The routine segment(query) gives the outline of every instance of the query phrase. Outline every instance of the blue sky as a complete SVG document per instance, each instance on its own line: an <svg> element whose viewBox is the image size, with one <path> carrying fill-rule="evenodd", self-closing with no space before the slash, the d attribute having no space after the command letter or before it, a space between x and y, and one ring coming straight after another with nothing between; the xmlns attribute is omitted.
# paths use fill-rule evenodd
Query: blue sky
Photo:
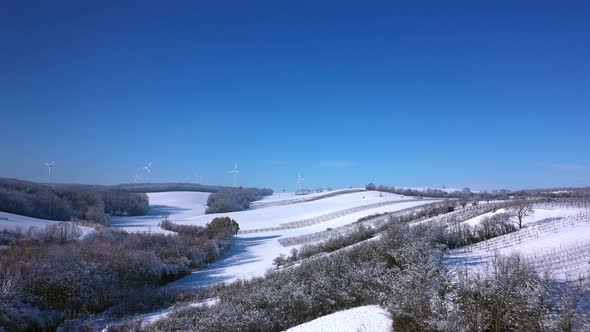
<svg viewBox="0 0 590 332"><path fill-rule="evenodd" d="M0 4L0 176L45 181L47 176L43 161L56 160L55 181L105 184L131 182L144 164L154 162L152 181L191 181L197 170L209 184L232 184L228 171L236 159L240 165L240 184L294 190L299 170L310 188L361 186L370 181L397 186L440 186L485 189L590 185L590 19L590 5L583 1L361 1L179 1L166 5L161 1L13 1Z"/></svg>

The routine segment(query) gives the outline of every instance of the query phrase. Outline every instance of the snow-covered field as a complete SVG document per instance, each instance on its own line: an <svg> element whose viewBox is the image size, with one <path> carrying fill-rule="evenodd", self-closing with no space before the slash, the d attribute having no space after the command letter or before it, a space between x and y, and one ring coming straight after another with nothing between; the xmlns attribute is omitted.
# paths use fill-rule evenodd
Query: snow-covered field
<svg viewBox="0 0 590 332"><path fill-rule="evenodd" d="M380 307L375 305L368 305L341 311L315 319L315 320L296 326L287 330L287 332L370 332L374 331L385 332L392 330L392 320L388 312Z"/></svg>
<svg viewBox="0 0 590 332"><path fill-rule="evenodd" d="M58 221L34 218L9 213L0 211L0 230L19 231L26 231L31 228L35 228L39 230L43 230L46 226L51 225L56 225L63 222L62 221ZM82 226L78 226L81 232L81 238L95 231L93 228L89 227Z"/></svg>
<svg viewBox="0 0 590 332"><path fill-rule="evenodd" d="M174 221L181 224L204 225L208 223L215 217L228 216L238 222L241 230L247 230L282 226L280 225L295 222L356 207L369 205L377 203L390 202L392 203L407 199L398 195L383 193L381 198L379 192L360 192L341 195L308 202L301 203L260 208L237 212L203 215L186 218L173 218Z"/></svg>
<svg viewBox="0 0 590 332"><path fill-rule="evenodd" d="M271 206L276 205L284 205L298 203L313 200L319 199L324 197L355 192L364 191L364 188L351 188L349 189L334 190L330 191L316 192L303 195L299 195L294 192L289 192L273 193L273 195L267 196L260 200L252 203L251 206L252 209Z"/></svg>
<svg viewBox="0 0 590 332"><path fill-rule="evenodd" d="M590 270L590 217L583 208L560 207L550 207L541 205L535 207L534 213L524 218L523 229L515 232L452 251L444 258L452 273L460 269L480 273L488 273L490 270L495 254L506 255L517 253L526 259L542 273L546 273L552 278L559 280L573 280L581 276L588 277ZM475 227L483 218L494 214L490 212L464 222ZM494 213L505 212L501 209Z"/></svg>
<svg viewBox="0 0 590 332"><path fill-rule="evenodd" d="M113 217L111 223L112 227L120 228L130 232L152 232L171 233L158 227L163 215L170 215L170 220L184 219L205 214L207 200L210 193L198 192L163 192L161 193L148 193L150 208L148 212L145 216L133 217Z"/></svg>
<svg viewBox="0 0 590 332"><path fill-rule="evenodd" d="M151 209L147 216L114 218L112 225L132 232L153 231L163 232L158 226L162 213L168 213L171 221L181 224L204 225L210 222L214 217L228 216L237 221L243 230L273 227L288 223L334 213L320 222L309 226L245 234L235 237L232 247L221 259L205 268L166 286L170 288L192 288L212 285L219 282L229 282L239 279L261 276L272 266L272 262L279 254L288 254L292 247L286 248L279 244L278 239L323 231L327 228L334 228L350 224L361 218L372 214L396 211L433 202L428 200L412 201L408 203L409 198L393 194L368 191L341 194L306 202L294 202L284 205L259 205L257 209L221 214L204 214L208 194L204 193L185 192L149 193ZM297 195L281 193L265 198L269 202L288 201ZM338 213L355 207L366 208L360 211L345 213ZM385 205L372 208L381 202Z"/></svg>
<svg viewBox="0 0 590 332"><path fill-rule="evenodd" d="M241 279L262 276L272 265L273 260L281 254L288 254L294 247L284 247L278 242L279 238L296 236L318 232L324 230L329 227L333 228L353 223L362 217L382 212L389 212L429 203L430 201L419 201L414 202L403 202L389 206L347 215L326 221L320 224L299 228L256 233L244 234L235 237L231 249L221 259L204 269L194 272L190 275L165 286L171 288L192 288L212 285L219 282L229 282ZM309 203L295 204L301 208L301 213L306 215L310 214L304 205ZM246 214L251 211L242 211L234 215ZM344 200L349 200L351 197L339 197ZM316 213L321 213L321 209L316 207ZM256 211L262 211L265 209L257 209ZM271 219L268 224L273 224ZM290 206L282 206L287 209Z"/></svg>
<svg viewBox="0 0 590 332"><path fill-rule="evenodd" d="M260 204L254 209L232 213L204 215L205 206L208 194L183 192L153 193L148 194L152 208L147 216L117 218L113 220L113 226L135 232L161 232L158 226L162 213L168 213L171 221L181 224L204 225L219 216L228 216L236 220L242 229L252 229L274 227L282 224L316 217L357 207L366 208L359 211L343 214L337 213L332 217L310 226L242 234L235 237L231 248L222 258L205 268L165 286L169 289L186 289L210 286L220 282L230 282L240 279L262 276L272 267L273 260L281 254L288 254L293 247L283 247L277 240L281 238L315 233L323 230L352 224L360 218L379 213L391 212L431 203L431 200L407 201L411 198L388 193L381 193L373 191L365 191L342 194L305 202L291 200L297 195L280 193L266 198L266 202L275 202L271 204ZM153 321L168 314L168 309L144 315L143 320ZM288 202L288 204L275 204L277 202ZM371 207L383 202L383 206ZM375 331L370 328L366 331ZM386 326L391 326L389 321Z"/></svg>
<svg viewBox="0 0 590 332"><path fill-rule="evenodd" d="M204 226L216 217L228 216L237 221L241 230L247 230L280 226L282 224L298 221L352 208L372 205L378 203L394 203L409 199L398 195L371 191L340 195L302 203L274 206L260 206L255 209L237 212L213 214L204 215L208 193L184 192L149 193L150 210L146 216L136 217L117 217L112 220L112 226L133 232L141 232L145 231L158 232L164 232L157 226L161 221L162 215L169 214L169 219L176 223ZM287 194L278 194L280 198Z"/></svg>

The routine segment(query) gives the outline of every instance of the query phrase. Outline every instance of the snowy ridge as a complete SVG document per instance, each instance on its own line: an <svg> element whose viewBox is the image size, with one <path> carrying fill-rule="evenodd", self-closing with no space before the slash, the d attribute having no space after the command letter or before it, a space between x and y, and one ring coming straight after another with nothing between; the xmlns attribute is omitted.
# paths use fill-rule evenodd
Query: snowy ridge
<svg viewBox="0 0 590 332"><path fill-rule="evenodd" d="M447 213L437 216L418 221L411 223L414 225L422 223L445 223L450 224L458 221L463 222L473 218L478 218L487 213L498 210L507 206L512 203L508 201L501 201L499 202L481 203L476 206L469 206Z"/></svg>
<svg viewBox="0 0 590 332"><path fill-rule="evenodd" d="M445 260L452 275L460 269L465 269L478 273L485 273L491 270L495 254L506 255L514 253L521 254L539 273L547 273L551 278L568 281L580 278L586 278L590 276L590 216L587 212L561 218L544 219L542 223L530 223L521 230L451 251L446 255Z"/></svg>
<svg viewBox="0 0 590 332"><path fill-rule="evenodd" d="M368 305L354 308L333 313L294 327L285 331L288 332L367 332L378 331L383 332L392 331L392 320L388 312L380 307L375 305Z"/></svg>
<svg viewBox="0 0 590 332"><path fill-rule="evenodd" d="M171 232L164 230L159 227L163 215L169 214L169 220L174 221L180 219L184 219L204 215L207 207L207 199L211 193L199 192L158 192L156 193L148 193L150 207L148 212L145 216L123 217L113 217L111 223L112 227L120 228L129 232L153 232L170 234Z"/></svg>
<svg viewBox="0 0 590 332"><path fill-rule="evenodd" d="M16 232L28 231L32 229L37 230L42 230L51 225L57 225L63 223L71 223L68 221L59 221L42 219L23 216L0 211L0 231L5 230ZM81 233L80 238L82 238L96 231L94 228L84 226L76 225Z"/></svg>
<svg viewBox="0 0 590 332"><path fill-rule="evenodd" d="M304 195L298 195L292 192L288 193L275 193L272 195L264 197L262 200L256 201L251 203L251 208L254 209L272 206L288 205L312 201L336 196L345 194L361 192L367 191L363 188L355 188L353 189L347 189L328 191L329 192L312 193Z"/></svg>
<svg viewBox="0 0 590 332"><path fill-rule="evenodd" d="M481 242L470 245L459 249L453 250L453 252L466 252L491 251L506 248L548 235L556 234L564 230L573 228L580 224L590 224L590 215L585 213L581 213L575 216L566 217L555 221L557 222L544 223L536 225L531 225L513 233L511 233Z"/></svg>
<svg viewBox="0 0 590 332"><path fill-rule="evenodd" d="M329 220L338 218L358 212L372 209L385 206L396 204L420 201L423 202L423 200L417 199L404 200L383 202L359 206L326 214L320 215L319 216L302 220L284 223L277 227L263 228L244 230L239 232L238 234L245 234L266 232L299 228L319 224Z"/></svg>
<svg viewBox="0 0 590 332"><path fill-rule="evenodd" d="M389 217L411 213L415 211L423 209L426 205L420 205L390 212L386 212L373 217L369 216L368 219L358 222L337 227L333 229L312 233L288 237L284 237L278 240L280 244L286 247L299 245L326 240L334 236L340 235L355 230L358 226L373 227L378 227L389 220ZM436 204L436 202L428 201L424 200L423 202L428 205Z"/></svg>

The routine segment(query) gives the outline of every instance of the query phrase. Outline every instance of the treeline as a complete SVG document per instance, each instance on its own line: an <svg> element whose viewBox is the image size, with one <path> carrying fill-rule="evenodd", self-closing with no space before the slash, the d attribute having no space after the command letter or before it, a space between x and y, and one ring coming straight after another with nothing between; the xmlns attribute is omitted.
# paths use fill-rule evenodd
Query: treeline
<svg viewBox="0 0 590 332"><path fill-rule="evenodd" d="M214 305L201 307L193 306L179 307L166 317L142 329L153 331L280 331L337 311L368 304L377 304L389 310L393 320L393 331L504 331L585 330L590 326L587 314L580 310L583 303L569 299L578 298L587 290L587 286L562 285L559 289L552 288L520 257L495 258L494 274L490 276L464 275L457 282L449 277L442 262L445 240L434 225L424 224L413 227L396 223L389 226L379 239L359 243L348 250L335 252L328 256L321 256L306 260L297 265L267 273L265 277L210 288L208 297L219 299Z"/></svg>
<svg viewBox="0 0 590 332"><path fill-rule="evenodd" d="M186 228L177 235L128 233L105 228L78 241L46 240L51 237L30 238L22 234L7 236L5 231L3 238L10 248L0 251L0 326L9 331L36 330L53 330L64 320L79 319L101 312L113 306L112 313L128 314L136 310L148 310L152 305L161 304L162 298L157 296L156 288L177 279L218 259L229 247L232 238L240 227L231 219L217 218L205 227L198 227L198 231Z"/></svg>
<svg viewBox="0 0 590 332"><path fill-rule="evenodd" d="M373 183L368 183L365 188L367 190L374 190L393 193L400 195L422 197L445 198L471 199L484 201L499 200L506 200L515 197L527 197L536 198L559 199L569 198L576 199L583 199L590 200L590 187L569 188L537 189L520 190L514 191L503 189L490 191L472 192L469 188L465 188L460 191L456 190L451 192L439 189L424 189L398 188L390 186L377 185Z"/></svg>
<svg viewBox="0 0 590 332"><path fill-rule="evenodd" d="M391 186L376 185L372 183L368 183L365 188L367 190L373 190L392 193L400 195L409 196L423 197L440 198L462 198L466 196L470 197L474 194L468 189L470 188L465 188L461 191L454 191L450 193L444 190L438 189L430 189L432 188L425 189L399 188Z"/></svg>
<svg viewBox="0 0 590 332"><path fill-rule="evenodd" d="M191 183L136 183L132 184L121 184L117 185L109 186L109 188L122 190L127 191L145 193L158 192L181 191L206 192L213 193L229 187L215 186L206 185Z"/></svg>
<svg viewBox="0 0 590 332"><path fill-rule="evenodd" d="M326 240L317 243L304 245L298 249L293 249L289 256L285 255L281 255L274 260L273 264L277 267L289 265L301 260L309 258L319 254L330 253L371 238L384 231L393 223L406 223L440 215L455 211L458 203L454 201L447 200L441 203L433 203L420 208L413 209L411 213L396 214L390 215L386 224L378 225L374 227L367 227L361 223L381 215L387 215L392 213L386 213L360 218L355 222L356 226L352 230L341 233L337 233Z"/></svg>
<svg viewBox="0 0 590 332"><path fill-rule="evenodd" d="M250 207L250 203L261 199L265 196L272 195L273 191L270 189L242 188L234 188L230 189L223 189L208 196L206 214L217 213L223 213L246 210Z"/></svg>
<svg viewBox="0 0 590 332"><path fill-rule="evenodd" d="M48 185L22 180L0 178L0 211L38 218L63 221L76 219L89 221L109 226L111 216L126 216L143 215L148 211L148 195L100 186L70 185Z"/></svg>

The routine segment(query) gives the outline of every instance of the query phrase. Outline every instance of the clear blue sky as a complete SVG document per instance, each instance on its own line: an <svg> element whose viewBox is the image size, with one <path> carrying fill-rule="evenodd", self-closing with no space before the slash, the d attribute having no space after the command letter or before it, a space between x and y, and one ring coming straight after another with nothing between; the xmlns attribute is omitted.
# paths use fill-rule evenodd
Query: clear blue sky
<svg viewBox="0 0 590 332"><path fill-rule="evenodd" d="M240 164L240 184L294 190L298 171L305 177L307 188L361 186L370 181L397 186L448 186L481 189L590 185L590 4L586 1L355 1L218 1L120 1L4 1L0 6L0 176L45 181L48 175L42 161L57 160L53 179L61 182L106 183L130 182L147 161L154 162L152 181L190 181L197 169L209 184L232 184L228 172L236 159Z"/></svg>

